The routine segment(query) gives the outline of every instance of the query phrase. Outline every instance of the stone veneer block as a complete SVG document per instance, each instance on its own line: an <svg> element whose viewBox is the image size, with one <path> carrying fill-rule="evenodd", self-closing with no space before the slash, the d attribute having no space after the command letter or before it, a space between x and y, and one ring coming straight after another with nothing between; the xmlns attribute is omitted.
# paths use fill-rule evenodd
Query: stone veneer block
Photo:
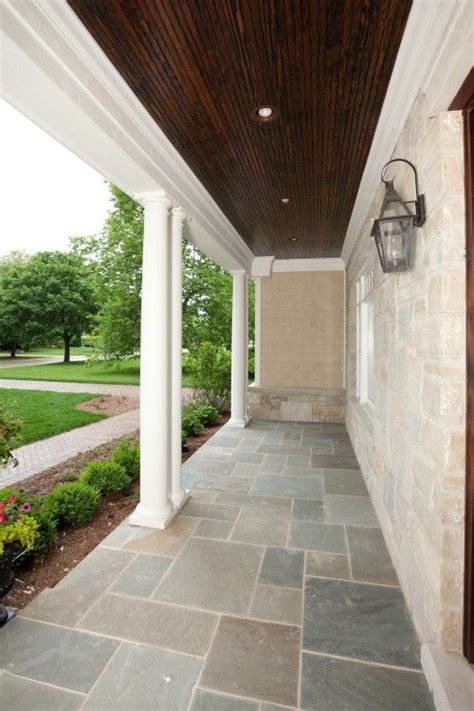
<svg viewBox="0 0 474 711"><path fill-rule="evenodd" d="M345 418L345 390L341 389L276 387L262 387L250 386L248 391L249 395L249 414L252 419L266 419L274 421L292 421L309 423L313 422L330 423L343 423Z"/></svg>
<svg viewBox="0 0 474 711"><path fill-rule="evenodd" d="M154 709L186 709L202 665L202 660L145 645L123 643L86 702L83 708L89 711L130 711L136 709L143 711Z"/></svg>
<svg viewBox="0 0 474 711"><path fill-rule="evenodd" d="M133 599L133 609L130 604L130 598L113 594L105 594L80 622L80 628L103 635L110 635L124 640L159 646L175 651L204 657L210 644L217 620L217 616L210 613L176 607L138 598ZM93 639L102 639L100 636Z"/></svg>
<svg viewBox="0 0 474 711"><path fill-rule="evenodd" d="M300 628L291 626L229 617L223 617L220 622L201 677L201 685L207 688L290 706L296 706L298 693L298 676L300 649Z"/></svg>

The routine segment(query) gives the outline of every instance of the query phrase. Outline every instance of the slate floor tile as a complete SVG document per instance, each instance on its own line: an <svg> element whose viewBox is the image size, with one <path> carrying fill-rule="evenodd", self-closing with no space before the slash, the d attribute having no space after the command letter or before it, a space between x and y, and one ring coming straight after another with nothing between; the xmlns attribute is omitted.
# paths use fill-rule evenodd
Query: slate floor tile
<svg viewBox="0 0 474 711"><path fill-rule="evenodd" d="M303 653L302 662L301 708L306 709L328 711L435 711L424 675L420 673L365 664L323 656Z"/></svg>
<svg viewBox="0 0 474 711"><path fill-rule="evenodd" d="M261 464L263 460L263 455L259 451L259 447L256 452L235 451L232 455L229 461L235 463L248 463Z"/></svg>
<svg viewBox="0 0 474 711"><path fill-rule="evenodd" d="M282 622L293 625L300 625L302 616L302 591L300 590L263 585L257 585L250 613L250 616L266 620L277 622Z"/></svg>
<svg viewBox="0 0 474 711"><path fill-rule="evenodd" d="M281 546L285 545L287 536L290 513L289 509L255 504L244 507L235 526L234 530L231 536L231 540L240 542L264 545Z"/></svg>
<svg viewBox="0 0 474 711"><path fill-rule="evenodd" d="M303 584L304 562L304 552L280 548L267 548L264 555L262 566L259 577L259 583L276 586L281 586L291 588L302 588Z"/></svg>
<svg viewBox="0 0 474 711"><path fill-rule="evenodd" d="M283 445L260 445L257 451L263 454L295 455L310 455L310 447L301 447L297 442L291 443L287 442Z"/></svg>
<svg viewBox="0 0 474 711"><path fill-rule="evenodd" d="M218 492L216 501L217 503L230 504L244 507L257 505L258 506L268 506L274 508L286 509L289 511L291 508L291 498L275 497L227 492Z"/></svg>
<svg viewBox="0 0 474 711"><path fill-rule="evenodd" d="M269 454L264 456L264 458L259 470L260 472L271 473L277 473L281 472L284 468L286 464L286 455L275 455Z"/></svg>
<svg viewBox="0 0 474 711"><path fill-rule="evenodd" d="M113 594L105 594L87 614L80 623L80 628L130 641L160 646L175 651L203 657L207 652L218 617L207 612L186 609L138 598L133 599Z"/></svg>
<svg viewBox="0 0 474 711"><path fill-rule="evenodd" d="M22 610L21 615L30 618L73 627L130 562L135 554L126 551L97 547L52 589L46 588L30 603Z"/></svg>
<svg viewBox="0 0 474 711"><path fill-rule="evenodd" d="M280 475L257 475L250 490L250 494L259 494L275 496L304 498L313 499L321 499L323 495L323 486L320 478L310 477L295 477Z"/></svg>
<svg viewBox="0 0 474 711"><path fill-rule="evenodd" d="M144 553L151 553L169 556L176 556L181 550L198 524L198 520L181 516L176 517L165 530L139 529L137 536L125 544L124 549Z"/></svg>
<svg viewBox="0 0 474 711"><path fill-rule="evenodd" d="M368 492L361 472L356 470L332 469L326 469L324 472L324 488L325 494L332 494L353 495L368 496Z"/></svg>
<svg viewBox="0 0 474 711"><path fill-rule="evenodd" d="M298 467L288 466L281 472L285 476L289 476L306 477L317 478L323 483L324 476L323 474L324 470L315 468L307 467Z"/></svg>
<svg viewBox="0 0 474 711"><path fill-rule="evenodd" d="M263 436L262 443L265 444L277 444L281 443L283 436L284 438L284 433L276 431L270 431L272 432L268 432Z"/></svg>
<svg viewBox="0 0 474 711"><path fill-rule="evenodd" d="M212 519L235 522L241 509L236 506L229 506L217 504L212 504L202 503L199 501L188 500L182 510L183 516Z"/></svg>
<svg viewBox="0 0 474 711"><path fill-rule="evenodd" d="M155 711L159 709L167 709L175 711L186 711L202 665L202 660L145 645L124 643L117 652L110 664L89 697L83 708L92 711Z"/></svg>
<svg viewBox="0 0 474 711"><path fill-rule="evenodd" d="M37 682L4 673L0 677L0 708L5 710L26 711L76 711L84 701L84 695L60 689Z"/></svg>
<svg viewBox="0 0 474 711"><path fill-rule="evenodd" d="M324 506L323 501L314 500L294 499L292 513L292 522L306 522L310 523L319 522L324 522Z"/></svg>
<svg viewBox="0 0 474 711"><path fill-rule="evenodd" d="M259 711L259 704L255 702L233 696L226 696L202 689L197 689L194 696L190 711Z"/></svg>
<svg viewBox="0 0 474 711"><path fill-rule="evenodd" d="M343 526L323 523L312 523L305 521L293 521L290 526L288 545L295 548L320 551L330 553L347 554L347 550L345 532Z"/></svg>
<svg viewBox="0 0 474 711"><path fill-rule="evenodd" d="M328 469L355 469L359 470L359 465L356 459L352 455L336 454L323 454L313 454L311 459L313 467Z"/></svg>
<svg viewBox="0 0 474 711"><path fill-rule="evenodd" d="M137 556L118 578L111 588L112 592L145 598L149 598L168 568L172 561L172 558L162 556L139 554Z"/></svg>
<svg viewBox="0 0 474 711"><path fill-rule="evenodd" d="M349 559L347 555L334 554L317 551L306 551L306 575L321 577L350 580L351 576L349 564Z"/></svg>
<svg viewBox="0 0 474 711"><path fill-rule="evenodd" d="M168 575L159 586L154 595L155 599L162 601L233 614L245 614L248 610L258 573L263 553L263 548L242 544L204 539L192 538L176 562Z"/></svg>
<svg viewBox="0 0 474 711"><path fill-rule="evenodd" d="M324 503L327 521L330 523L341 524L349 524L371 527L379 527L379 523L374 509L369 497L348 495L324 495Z"/></svg>
<svg viewBox="0 0 474 711"><path fill-rule="evenodd" d="M398 585L398 580L381 530L376 528L370 528L347 526L347 534L349 551L353 576L355 580L391 585Z"/></svg>
<svg viewBox="0 0 474 711"><path fill-rule="evenodd" d="M204 459L203 456L199 457L193 458L192 463L192 471L201 473L202 474L217 474L220 476L226 476L231 474L235 466L235 463L215 461ZM206 451L206 456L209 456L210 452Z"/></svg>
<svg viewBox="0 0 474 711"><path fill-rule="evenodd" d="M295 707L297 702L298 686L300 631L298 627L227 617L222 617L201 677L201 686L215 690Z"/></svg>
<svg viewBox="0 0 474 711"><path fill-rule="evenodd" d="M227 539L232 529L234 524L231 522L216 520L202 520L194 531L193 536L216 539Z"/></svg>
<svg viewBox="0 0 474 711"><path fill-rule="evenodd" d="M234 476L247 477L255 477L259 469L260 465L253 463L238 463L235 468L232 475Z"/></svg>
<svg viewBox="0 0 474 711"><path fill-rule="evenodd" d="M190 475L186 474L183 477L184 486L188 488L193 487L200 489L209 489L215 491L227 491L240 493L244 493L248 492L252 483L252 479L233 476L220 476L216 474L211 474L207 475L196 473Z"/></svg>
<svg viewBox="0 0 474 711"><path fill-rule="evenodd" d="M311 463L310 456L288 455L287 458L287 466L290 467L305 468L309 468Z"/></svg>
<svg viewBox="0 0 474 711"><path fill-rule="evenodd" d="M16 618L1 630L2 642L0 646L0 667L9 672L34 680L85 693L90 689L117 648L119 643L115 640L88 634L78 631L20 618Z"/></svg>
<svg viewBox="0 0 474 711"><path fill-rule="evenodd" d="M306 650L411 668L420 668L419 644L401 592L399 588L319 578L307 578L305 586L305 599L303 648Z"/></svg>

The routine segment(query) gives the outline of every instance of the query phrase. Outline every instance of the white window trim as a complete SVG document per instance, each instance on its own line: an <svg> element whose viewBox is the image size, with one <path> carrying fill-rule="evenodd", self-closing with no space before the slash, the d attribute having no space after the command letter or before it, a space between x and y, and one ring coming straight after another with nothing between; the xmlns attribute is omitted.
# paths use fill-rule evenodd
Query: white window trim
<svg viewBox="0 0 474 711"><path fill-rule="evenodd" d="M358 401L372 417L374 413L374 382L370 383L370 377L375 378L374 365L374 319L372 315L372 327L370 327L370 311L374 309L373 273L366 273L360 277L356 284L357 360L356 396ZM369 373L371 360L372 362L372 374Z"/></svg>

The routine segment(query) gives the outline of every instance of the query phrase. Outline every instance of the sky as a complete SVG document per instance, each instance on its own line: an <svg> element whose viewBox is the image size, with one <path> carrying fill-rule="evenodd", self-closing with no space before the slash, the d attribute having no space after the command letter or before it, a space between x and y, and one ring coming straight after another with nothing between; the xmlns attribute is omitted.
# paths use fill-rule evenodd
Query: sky
<svg viewBox="0 0 474 711"><path fill-rule="evenodd" d="M46 250L68 250L69 236L95 234L101 231L110 206L107 185L102 177L94 170L0 98L0 256L14 250L24 250L30 253Z"/></svg>

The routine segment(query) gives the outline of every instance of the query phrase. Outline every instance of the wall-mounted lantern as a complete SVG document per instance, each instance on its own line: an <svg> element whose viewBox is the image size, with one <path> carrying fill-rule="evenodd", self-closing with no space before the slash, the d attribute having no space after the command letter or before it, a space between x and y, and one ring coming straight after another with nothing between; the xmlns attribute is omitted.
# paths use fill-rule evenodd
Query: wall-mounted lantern
<svg viewBox="0 0 474 711"><path fill-rule="evenodd" d="M375 240L383 272L398 272L407 270L410 265L410 259L413 239L414 227L423 225L426 219L424 195L419 193L417 172L413 164L405 159L393 159L384 165L380 178L385 185L385 193L379 218L374 221L371 233ZM395 162L402 162L408 164L414 172L416 199L409 201L403 201L400 196L395 190L393 180L384 180L384 172L388 165ZM415 215L410 211L409 205L415 205Z"/></svg>

